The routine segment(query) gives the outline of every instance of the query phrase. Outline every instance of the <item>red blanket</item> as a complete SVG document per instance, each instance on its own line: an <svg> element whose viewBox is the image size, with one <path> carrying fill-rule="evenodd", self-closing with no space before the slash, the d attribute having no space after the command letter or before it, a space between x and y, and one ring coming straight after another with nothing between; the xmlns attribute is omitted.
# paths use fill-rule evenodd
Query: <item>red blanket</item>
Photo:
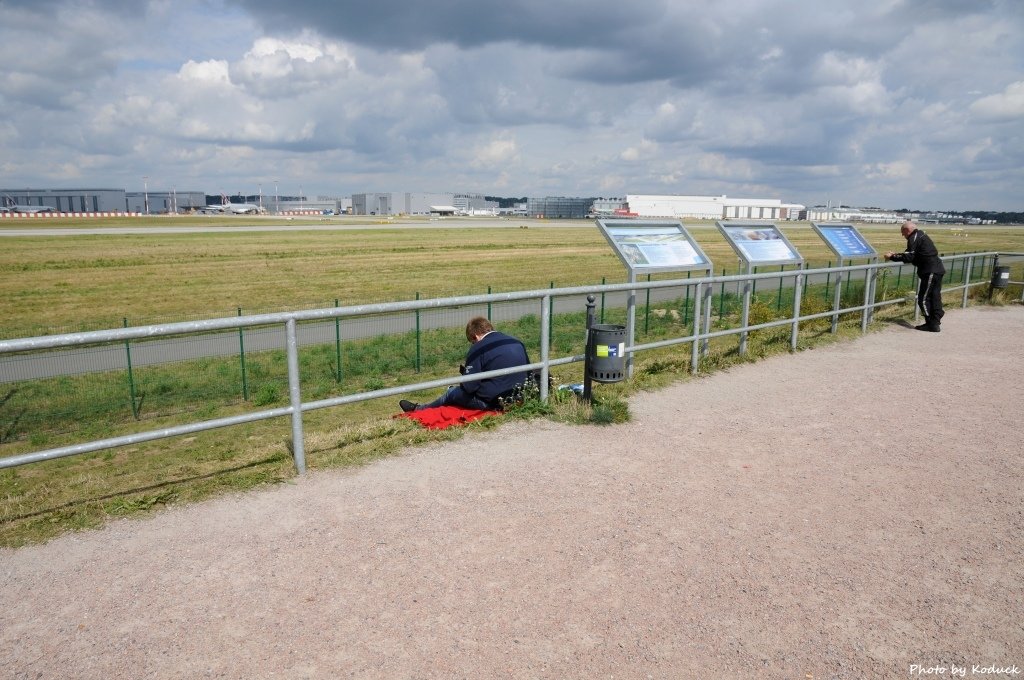
<svg viewBox="0 0 1024 680"><path fill-rule="evenodd" d="M502 415L500 411L486 410L475 410L452 406L441 406L397 414L395 417L405 417L418 421L425 427L429 429L443 429L453 426L460 426L490 416Z"/></svg>

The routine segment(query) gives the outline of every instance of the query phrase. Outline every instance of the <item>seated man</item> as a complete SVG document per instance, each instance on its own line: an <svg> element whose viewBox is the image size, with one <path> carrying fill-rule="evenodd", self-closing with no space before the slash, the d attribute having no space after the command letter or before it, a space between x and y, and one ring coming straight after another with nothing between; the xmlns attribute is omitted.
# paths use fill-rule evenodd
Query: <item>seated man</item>
<svg viewBox="0 0 1024 680"><path fill-rule="evenodd" d="M473 317L466 326L466 337L472 345L467 354L464 367L460 367L460 372L466 375L530 364L525 347L521 341L511 336L495 331L489 320L483 317ZM515 389L527 380L527 371L465 382L450 388L437 399L427 404L420 405L407 400L401 400L398 405L406 412L440 406L457 406L470 409L487 410L502 409L501 399L511 399Z"/></svg>

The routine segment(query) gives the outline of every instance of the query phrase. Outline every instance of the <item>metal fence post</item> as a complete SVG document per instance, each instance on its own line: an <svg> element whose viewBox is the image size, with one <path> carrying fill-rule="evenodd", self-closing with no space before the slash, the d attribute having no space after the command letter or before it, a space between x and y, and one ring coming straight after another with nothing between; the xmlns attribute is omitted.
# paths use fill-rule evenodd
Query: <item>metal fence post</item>
<svg viewBox="0 0 1024 680"><path fill-rule="evenodd" d="M605 318L605 293L606 292L602 291L601 296L601 304L600 321L603 325ZM606 285L606 277L602 277L602 281L601 284L602 286Z"/></svg>
<svg viewBox="0 0 1024 680"><path fill-rule="evenodd" d="M870 285L870 296L871 306L868 312L868 319L870 323L874 318L875 306L877 299L877 289L878 269L873 267L870 271L870 276L866 276L866 285ZM878 264L877 258L873 258L868 262L871 264Z"/></svg>
<svg viewBox="0 0 1024 680"><path fill-rule="evenodd" d="M694 376L698 373L701 324L701 299L703 292L703 283L697 283L694 300L693 331L694 339L691 345L691 372Z"/></svg>
<svg viewBox="0 0 1024 680"><path fill-rule="evenodd" d="M546 402L548 398L548 387L550 371L549 363L550 349L551 315L551 308L553 304L553 297L549 295L543 297L542 299L540 339L541 343L540 352L540 359L543 364L541 371L540 392L540 398L542 402Z"/></svg>
<svg viewBox="0 0 1024 680"><path fill-rule="evenodd" d="M648 286L646 290L645 313L645 322L644 333L645 335L649 334L649 327L650 305L651 290ZM648 284L651 280L651 276L649 273L647 277Z"/></svg>
<svg viewBox="0 0 1024 680"><path fill-rule="evenodd" d="M249 401L247 379L247 371L245 357L244 336L242 327L239 327L238 332L239 337L240 357L241 374L243 393L243 401ZM240 318L242 315L242 311L241 307L237 307L237 314Z"/></svg>
<svg viewBox="0 0 1024 680"><path fill-rule="evenodd" d="M782 301L783 285L784 281L782 276L780 274L779 281L779 286L777 298L777 311L781 311ZM784 272L785 265L780 265L780 272Z"/></svg>
<svg viewBox="0 0 1024 680"><path fill-rule="evenodd" d="M796 351L798 338L800 313L802 298L802 282L806 277L802 274L797 274L794 280L794 295L793 320L790 343L791 351Z"/></svg>
<svg viewBox="0 0 1024 680"><path fill-rule="evenodd" d="M340 383L342 380L342 364L341 345L340 322L340 318L335 316L336 364L336 382ZM335 298L335 308L339 307L339 300Z"/></svg>
<svg viewBox="0 0 1024 680"><path fill-rule="evenodd" d="M708 284L704 290L703 311L703 326L707 334L711 329L711 315L713 303L713 284ZM705 337L702 344L702 355L707 356L709 352L709 339ZM708 273L713 276L713 271L708 269Z"/></svg>
<svg viewBox="0 0 1024 680"><path fill-rule="evenodd" d="M636 288L631 288L628 293L627 298L626 324L627 330L627 341L631 348L635 342L636 308L635 310L636 298ZM633 353L629 352L626 358L626 378L632 378L633 374ZM629 277L629 283L634 285L637 281L635 273L631 269Z"/></svg>
<svg viewBox="0 0 1024 680"><path fill-rule="evenodd" d="M689 308L690 286L685 286L685 296L684 307L683 324L688 323L689 319ZM691 272L687 270L687 279L690 279Z"/></svg>
<svg viewBox="0 0 1024 680"><path fill-rule="evenodd" d="M724 280L721 284L720 292L719 309L719 322L724 318L725 292L725 283ZM723 267L722 277L724 277L727 271L725 267ZM713 271L711 273L713 276Z"/></svg>
<svg viewBox="0 0 1024 680"><path fill-rule="evenodd" d="M747 348L748 332L746 328L749 324L749 316L751 300L754 288L752 279L745 279L743 287L743 306L741 314L741 327L745 329L740 332L740 337L738 353L741 356L745 355ZM748 264L747 275L751 274L750 267ZM754 273L756 273L756 266L754 269Z"/></svg>
<svg viewBox="0 0 1024 680"><path fill-rule="evenodd" d="M421 370L421 338L420 315L420 311L418 308L415 312L415 333L416 337L415 346L416 353L415 362L415 369L418 374ZM418 301L420 298L420 293L417 291L414 298Z"/></svg>
<svg viewBox="0 0 1024 680"><path fill-rule="evenodd" d="M492 320L492 302L489 300L487 304L487 316L488 320ZM489 285L487 289L487 294L490 295L492 294L492 287Z"/></svg>
<svg viewBox="0 0 1024 680"><path fill-rule="evenodd" d="M866 333L872 307L868 304L872 297L872 288L865 279L863 295L863 302L864 308L862 311L861 327L862 333Z"/></svg>
<svg viewBox="0 0 1024 680"><path fill-rule="evenodd" d="M553 316L553 297L549 295L548 298L548 308L547 312L549 317L548 324L547 341L550 346L552 339L551 335L553 331L551 323L551 319ZM555 282L551 280L550 285L550 289L554 290L555 286Z"/></svg>
<svg viewBox="0 0 1024 680"><path fill-rule="evenodd" d="M833 293L833 310L835 313L831 318L831 334L837 333L839 320L839 310L842 309L842 280L847 276L842 272L837 272L835 280L835 287ZM841 257L837 262L838 267L843 267L843 261Z"/></svg>
<svg viewBox="0 0 1024 680"><path fill-rule="evenodd" d="M970 285L971 270L973 263L973 256L968 256L965 260L965 282L962 299L962 308L967 308L968 304L968 297Z"/></svg>
<svg viewBox="0 0 1024 680"><path fill-rule="evenodd" d="M296 324L295 318L291 318L286 321L286 344L290 405L292 424L292 451L296 469L299 474L304 474L305 470L304 437L303 433L302 410Z"/></svg>
<svg viewBox="0 0 1024 680"><path fill-rule="evenodd" d="M131 405L132 414L135 420L139 420L139 412L137 403L135 385L131 357L130 342L126 340L125 345L129 385ZM126 317L123 320L123 327L128 328L128 321Z"/></svg>

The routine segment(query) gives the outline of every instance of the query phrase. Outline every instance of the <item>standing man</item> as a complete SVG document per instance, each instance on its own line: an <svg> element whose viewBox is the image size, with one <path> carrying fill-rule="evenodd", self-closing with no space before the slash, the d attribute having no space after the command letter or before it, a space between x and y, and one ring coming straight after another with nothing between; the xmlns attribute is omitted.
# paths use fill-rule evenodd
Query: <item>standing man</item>
<svg viewBox="0 0 1024 680"><path fill-rule="evenodd" d="M474 317L467 323L466 336L471 345L466 357L464 366L460 366L460 373L466 375L530 364L524 344L517 338L496 331L486 317ZM445 393L431 403L421 405L403 399L398 403L404 412L440 406L458 406L471 409L484 410L502 409L502 401L512 398L514 390L527 380L527 372L523 371L485 379L465 382L449 388Z"/></svg>
<svg viewBox="0 0 1024 680"><path fill-rule="evenodd" d="M940 332L941 319L944 315L941 294L941 285L945 270L935 245L927 234L917 228L914 222L906 219L901 228L901 234L907 241L907 249L901 253L887 252L886 260L913 264L916 267L920 281L917 302L925 318L925 323L915 327L919 331Z"/></svg>

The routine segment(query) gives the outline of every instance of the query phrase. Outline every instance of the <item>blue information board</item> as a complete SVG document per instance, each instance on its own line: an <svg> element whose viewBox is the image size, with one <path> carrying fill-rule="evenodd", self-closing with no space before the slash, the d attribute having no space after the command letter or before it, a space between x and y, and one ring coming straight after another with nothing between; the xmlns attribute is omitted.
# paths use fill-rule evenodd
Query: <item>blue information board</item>
<svg viewBox="0 0 1024 680"><path fill-rule="evenodd" d="M852 224L841 223L812 223L812 227L823 239L829 247L841 259L865 258L877 258L877 253Z"/></svg>
<svg viewBox="0 0 1024 680"><path fill-rule="evenodd" d="M804 260L797 250L774 224L761 222L718 222L717 226L739 257L749 265L788 264L801 264Z"/></svg>
<svg viewBox="0 0 1024 680"><path fill-rule="evenodd" d="M653 221L598 219L597 224L619 257L629 270L635 273L644 273L701 270L710 271L713 267L711 261L679 221Z"/></svg>

